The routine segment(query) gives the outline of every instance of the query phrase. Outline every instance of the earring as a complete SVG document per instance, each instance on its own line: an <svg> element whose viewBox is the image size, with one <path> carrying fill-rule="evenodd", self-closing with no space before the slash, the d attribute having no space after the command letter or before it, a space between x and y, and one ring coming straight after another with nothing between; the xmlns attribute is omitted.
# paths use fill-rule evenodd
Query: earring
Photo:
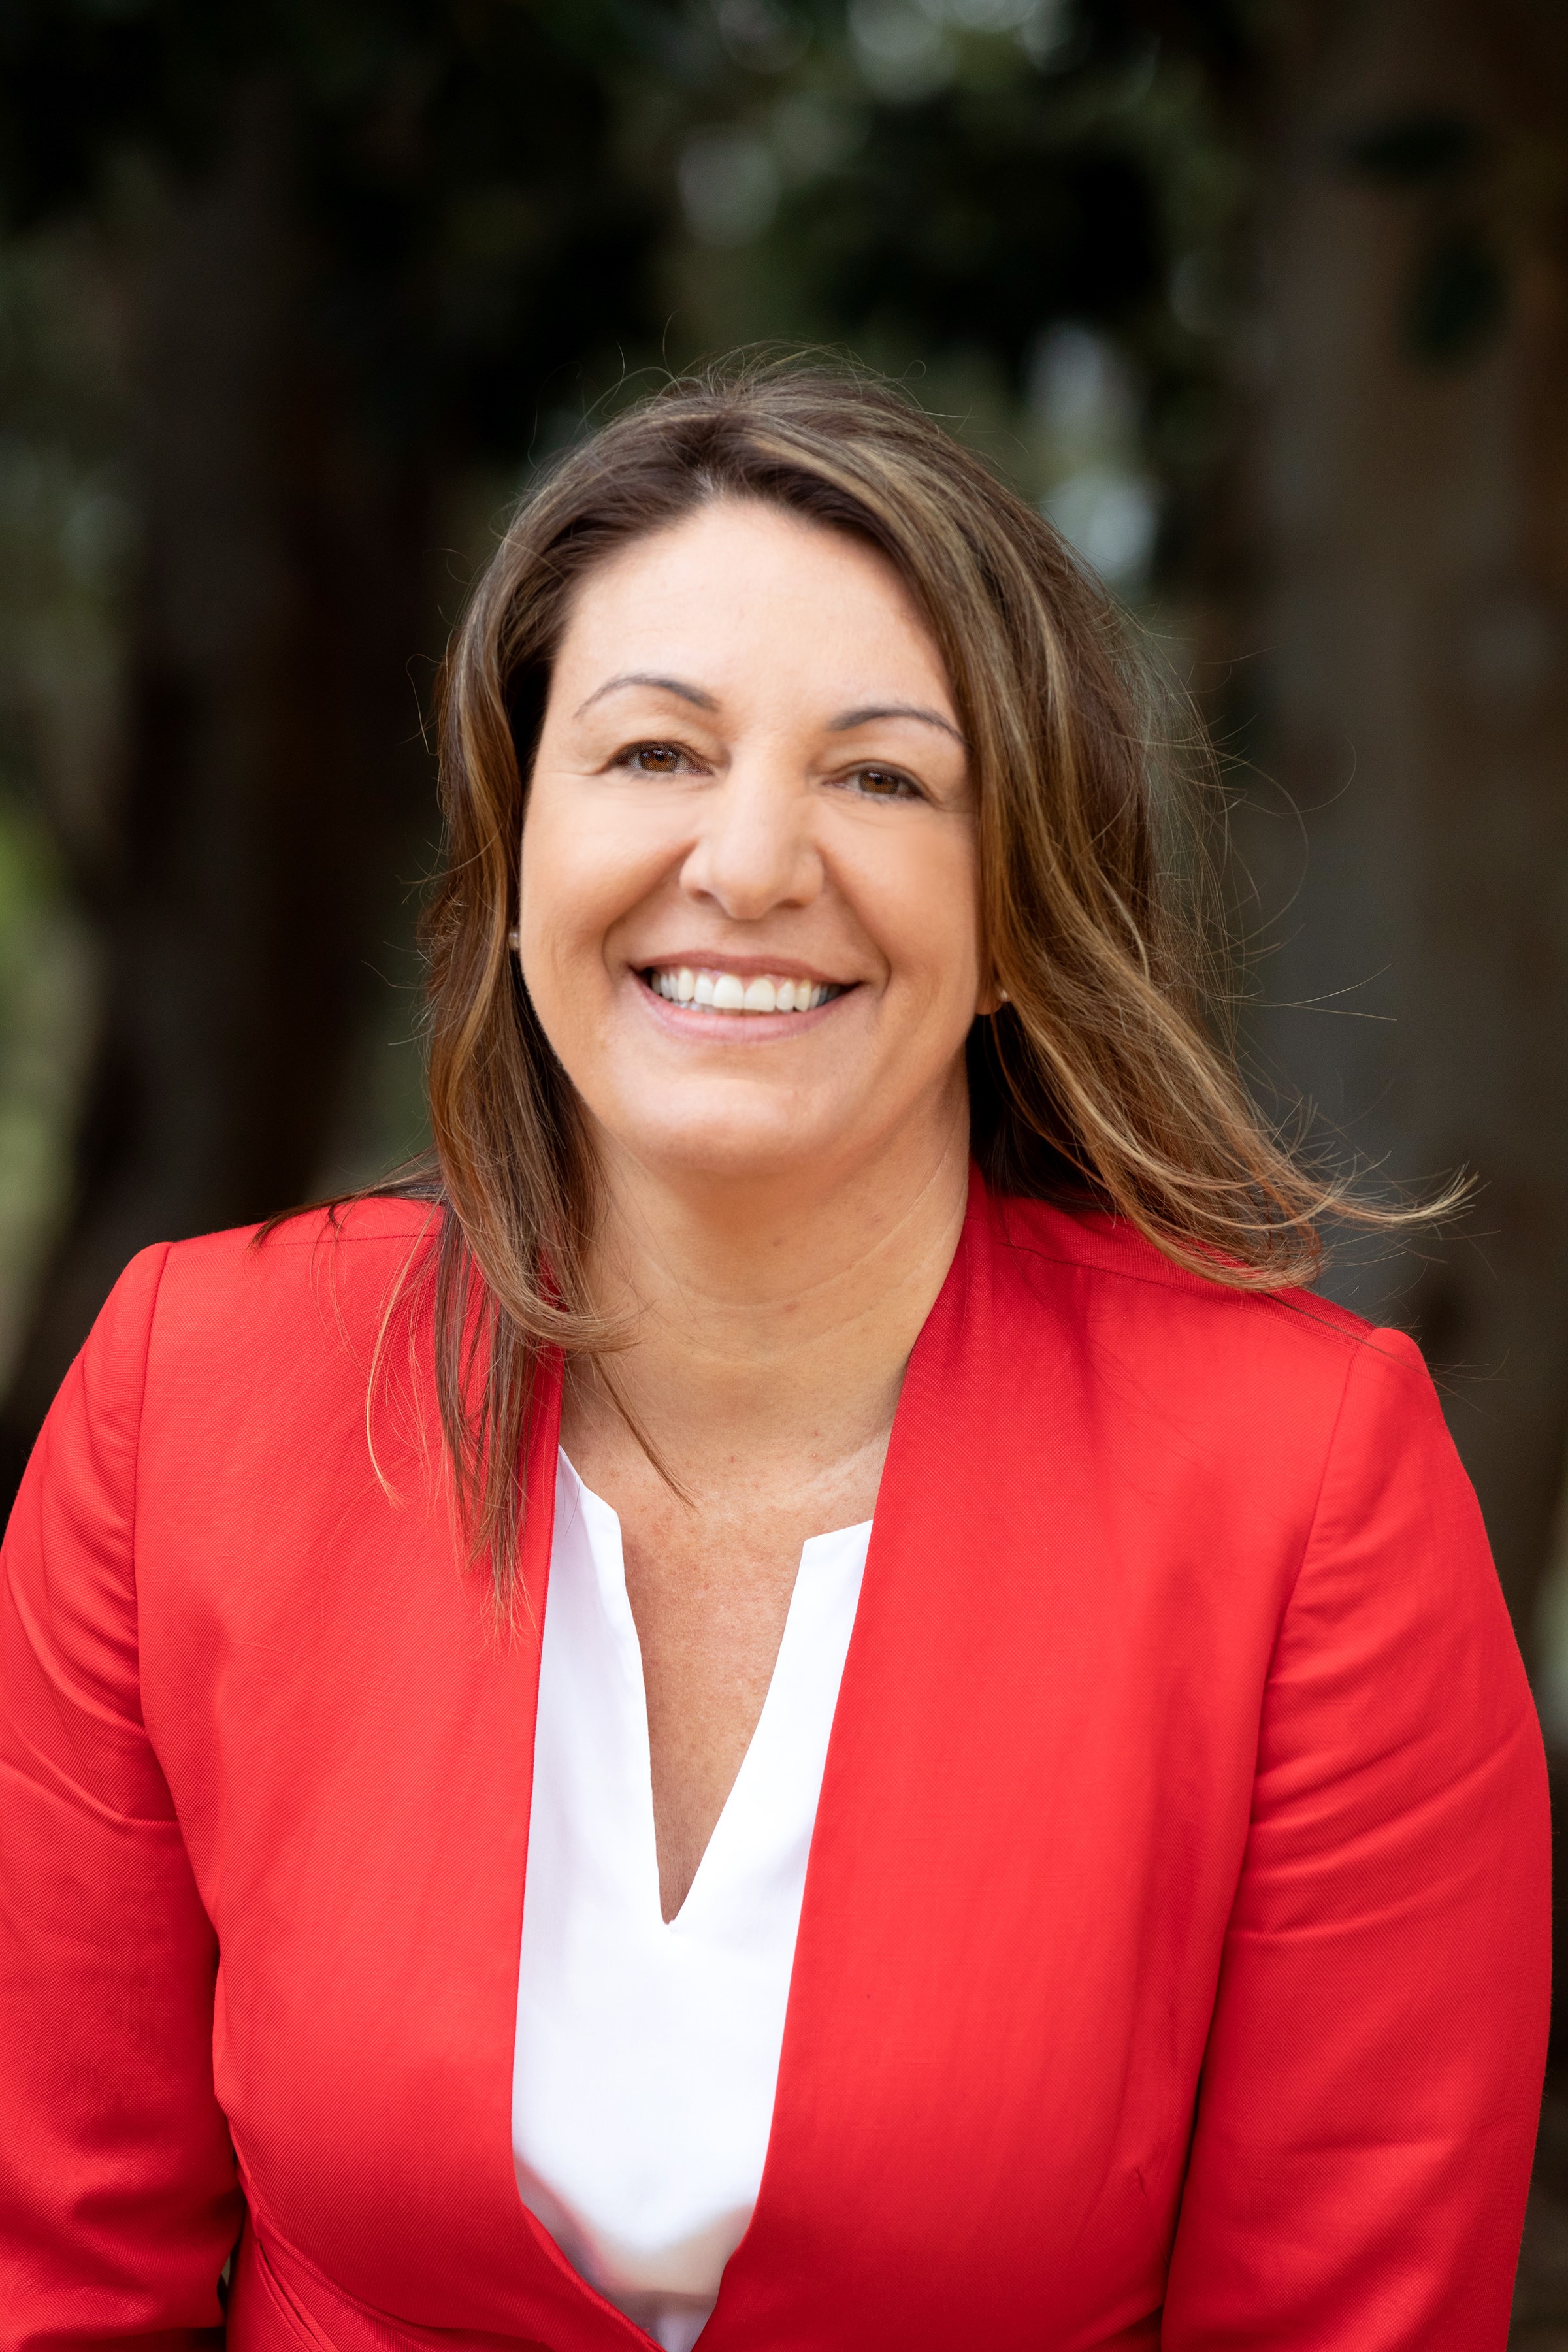
<svg viewBox="0 0 1568 2352"><path fill-rule="evenodd" d="M510 950L515 953L520 950L520 931L518 928L513 928L508 931L508 943Z"/></svg>

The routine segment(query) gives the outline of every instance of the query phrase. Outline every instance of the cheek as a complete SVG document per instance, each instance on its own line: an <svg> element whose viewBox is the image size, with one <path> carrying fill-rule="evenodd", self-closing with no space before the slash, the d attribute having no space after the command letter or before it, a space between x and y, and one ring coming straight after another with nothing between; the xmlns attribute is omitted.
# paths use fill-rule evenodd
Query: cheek
<svg viewBox="0 0 1568 2352"><path fill-rule="evenodd" d="M637 894L638 877L624 835L585 821L581 806L573 806L546 784L533 788L525 819L521 845L520 915L525 973L531 963L542 974L592 958L606 932Z"/></svg>
<svg viewBox="0 0 1568 2352"><path fill-rule="evenodd" d="M868 911L876 904L876 921L895 978L901 976L934 1003L958 1005L957 1017L968 1022L978 986L980 952L977 874L971 843L947 835L908 843L899 856L883 860L866 877Z"/></svg>

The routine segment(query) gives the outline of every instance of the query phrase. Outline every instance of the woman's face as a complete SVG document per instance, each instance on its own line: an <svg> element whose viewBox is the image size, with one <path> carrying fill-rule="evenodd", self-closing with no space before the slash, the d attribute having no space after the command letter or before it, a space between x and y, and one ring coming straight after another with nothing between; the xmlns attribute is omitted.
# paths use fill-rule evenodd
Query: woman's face
<svg viewBox="0 0 1568 2352"><path fill-rule="evenodd" d="M982 985L972 782L942 657L900 578L884 558L855 539L758 503L721 500L622 551L582 584L555 664L522 829L520 947L524 981L547 1035L605 1144L674 1179L797 1177L812 1192L889 1150L947 1146L964 1114L963 1045L973 1016L994 1002Z"/></svg>

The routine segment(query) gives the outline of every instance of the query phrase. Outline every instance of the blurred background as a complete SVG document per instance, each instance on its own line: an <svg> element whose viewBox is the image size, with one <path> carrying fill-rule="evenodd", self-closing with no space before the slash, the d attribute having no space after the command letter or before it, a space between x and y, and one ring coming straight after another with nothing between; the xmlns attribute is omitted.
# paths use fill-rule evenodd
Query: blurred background
<svg viewBox="0 0 1568 2352"><path fill-rule="evenodd" d="M1465 1164L1481 1181L1473 1214L1437 1245L1342 1260L1326 1286L1422 1340L1483 1504L1552 1751L1568 1758L1568 21L1562 0L5 0L0 6L0 1493L6 1501L47 1402L118 1270L142 1244L243 1221L384 1171L421 1139L416 907L437 845L426 722L444 636L531 470L668 369L757 338L822 341L889 371L1042 504L1123 598L1205 709L1226 762L1231 913L1249 960L1242 1019L1250 1075L1271 1104L1306 1098L1324 1129L1391 1177L1418 1182ZM1514 2330L1519 2346L1568 2347L1568 2095L1550 2087Z"/></svg>

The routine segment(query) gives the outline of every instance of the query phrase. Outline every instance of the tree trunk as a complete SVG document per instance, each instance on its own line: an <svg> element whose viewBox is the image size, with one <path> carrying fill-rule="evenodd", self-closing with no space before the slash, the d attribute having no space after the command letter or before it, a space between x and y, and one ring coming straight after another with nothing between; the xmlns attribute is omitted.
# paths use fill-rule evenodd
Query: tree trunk
<svg viewBox="0 0 1568 2352"><path fill-rule="evenodd" d="M1562 1468L1568 1405L1568 421L1563 191L1550 173L1568 110L1568 17L1554 0L1362 0L1298 8L1273 170L1269 355L1251 502L1263 518L1263 584L1237 650L1261 677L1260 783L1235 831L1280 938L1250 1030L1260 1060L1305 1089L1355 1149L1401 1179L1429 1179L1467 1164L1484 1186L1464 1234L1415 1259L1394 1253L1341 1276L1335 1287L1363 1312L1415 1328L1444 1381L1453 1429L1483 1503L1506 1591L1528 1645ZM1490 330L1489 302L1502 287L1507 305Z"/></svg>
<svg viewBox="0 0 1568 2352"><path fill-rule="evenodd" d="M306 249L291 215L288 120L273 93L248 96L216 176L171 194L142 285L137 466L144 534L132 632L127 753L110 866L86 879L104 944L106 982L100 1032L77 1147L75 1201L41 1286L0 1429L0 1473L13 1484L48 1400L119 1270L142 1244L255 1219L306 1196L320 1178L344 1068L366 1001L365 975L431 791L410 659L426 634L426 488L420 466L370 443L308 327Z"/></svg>

